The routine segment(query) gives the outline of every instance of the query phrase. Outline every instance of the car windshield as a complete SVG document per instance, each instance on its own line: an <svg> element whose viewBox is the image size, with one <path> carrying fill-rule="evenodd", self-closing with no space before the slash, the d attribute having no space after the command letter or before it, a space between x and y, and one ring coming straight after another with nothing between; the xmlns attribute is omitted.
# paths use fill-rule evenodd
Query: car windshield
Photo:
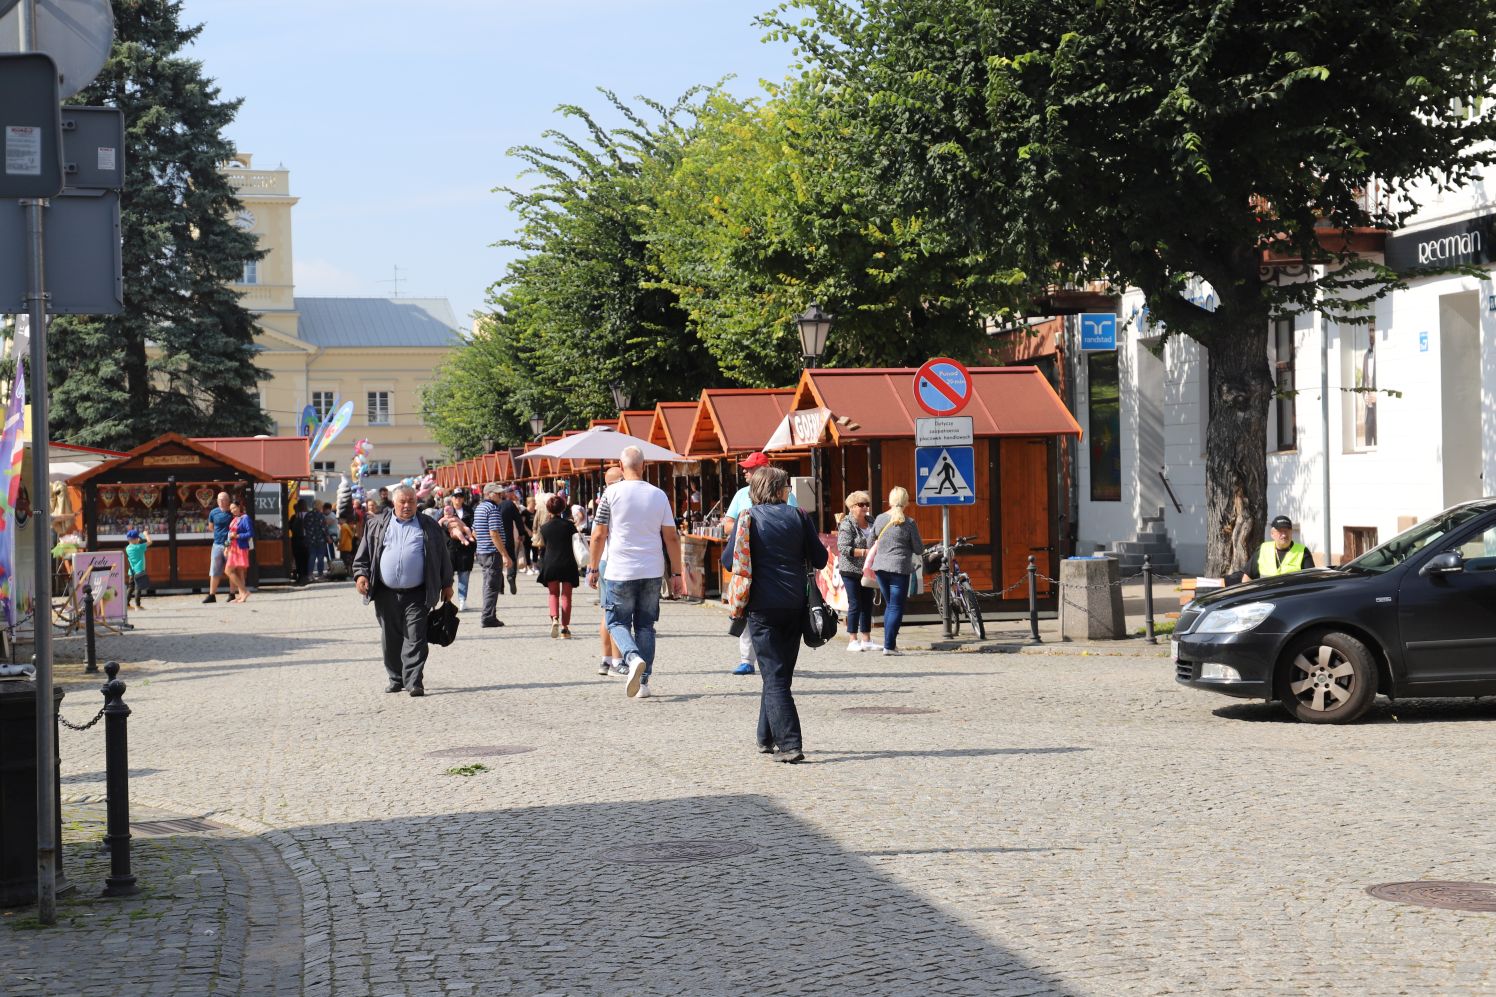
<svg viewBox="0 0 1496 997"><path fill-rule="evenodd" d="M1485 513L1487 508L1476 505L1452 509L1429 521L1419 524L1342 566L1344 570L1380 573L1395 567L1426 546Z"/></svg>

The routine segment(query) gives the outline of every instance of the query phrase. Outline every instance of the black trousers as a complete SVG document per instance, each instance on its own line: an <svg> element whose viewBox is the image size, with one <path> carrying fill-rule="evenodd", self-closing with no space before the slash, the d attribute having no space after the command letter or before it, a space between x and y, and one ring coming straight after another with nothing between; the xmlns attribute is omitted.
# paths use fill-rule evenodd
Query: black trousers
<svg viewBox="0 0 1496 997"><path fill-rule="evenodd" d="M512 535L506 548L511 557L507 571L507 577L510 593L517 594L517 575L519 563L516 551L516 543ZM526 563L535 563L530 560Z"/></svg>
<svg viewBox="0 0 1496 997"><path fill-rule="evenodd" d="M497 597L502 590L504 582L504 568L502 555L497 552L476 554L476 561L482 575L483 583L483 597L480 623L490 623L496 621Z"/></svg>
<svg viewBox="0 0 1496 997"><path fill-rule="evenodd" d="M295 584L300 585L307 583L309 574L310 548L299 542L293 542L292 548L295 571Z"/></svg>
<svg viewBox="0 0 1496 997"><path fill-rule="evenodd" d="M794 671L801 642L801 623L803 609L750 611L747 615L748 631L758 658L758 668L762 678L762 692L756 741L762 746L773 745L783 751L802 751L802 736L799 717L791 692Z"/></svg>
<svg viewBox="0 0 1496 997"><path fill-rule="evenodd" d="M428 657L427 624L429 610L425 603L425 592L424 586L406 590L398 590L382 587L375 594L376 615L381 627L381 643L385 668L390 682L400 682L406 690L422 684L424 666Z"/></svg>

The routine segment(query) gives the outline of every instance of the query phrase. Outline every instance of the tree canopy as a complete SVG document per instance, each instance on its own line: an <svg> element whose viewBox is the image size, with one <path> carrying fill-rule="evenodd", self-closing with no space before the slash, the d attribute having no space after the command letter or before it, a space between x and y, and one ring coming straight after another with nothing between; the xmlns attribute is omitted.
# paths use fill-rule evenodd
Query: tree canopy
<svg viewBox="0 0 1496 997"><path fill-rule="evenodd" d="M1032 287L1097 279L1143 291L1153 317L1206 347L1214 409L1207 431L1207 571L1240 564L1266 528L1265 423L1271 392L1266 340L1269 318L1313 307L1355 321L1398 277L1316 233L1354 226L1393 228L1414 208L1408 195L1423 181L1460 185L1491 161L1496 118L1468 110L1493 90L1496 5L1492 0L1332 3L1327 0L1272 0L1246 7L1224 0L903 0L810 0L786 5L767 21L779 35L794 38L834 94L860 161L876 164L890 202L962 247L1019 268ZM1318 268L1293 281L1265 263L1264 251L1296 256ZM1190 302L1185 290L1202 279L1216 292L1214 311Z"/></svg>

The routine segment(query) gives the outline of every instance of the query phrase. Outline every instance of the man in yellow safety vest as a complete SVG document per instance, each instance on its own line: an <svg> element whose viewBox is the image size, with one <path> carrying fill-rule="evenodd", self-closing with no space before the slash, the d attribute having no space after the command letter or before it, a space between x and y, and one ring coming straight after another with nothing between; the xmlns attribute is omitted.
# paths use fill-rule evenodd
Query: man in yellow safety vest
<svg viewBox="0 0 1496 997"><path fill-rule="evenodd" d="M1248 565L1242 576L1241 582L1294 572L1315 566L1313 556L1304 545L1293 540L1293 523L1287 516L1277 516L1270 524L1270 539L1261 545L1254 561Z"/></svg>

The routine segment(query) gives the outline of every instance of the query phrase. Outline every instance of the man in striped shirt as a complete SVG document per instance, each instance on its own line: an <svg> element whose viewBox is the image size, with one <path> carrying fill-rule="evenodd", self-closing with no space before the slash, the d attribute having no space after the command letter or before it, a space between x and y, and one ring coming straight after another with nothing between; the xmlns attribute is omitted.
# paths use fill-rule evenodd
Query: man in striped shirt
<svg viewBox="0 0 1496 997"><path fill-rule="evenodd" d="M498 483L490 483L484 487L484 500L474 512L473 530L476 536L476 559L482 571L483 591L481 626L485 628L504 626L496 617L497 596L502 590L505 569L512 564L506 526L500 513L498 502L503 498L503 490Z"/></svg>

